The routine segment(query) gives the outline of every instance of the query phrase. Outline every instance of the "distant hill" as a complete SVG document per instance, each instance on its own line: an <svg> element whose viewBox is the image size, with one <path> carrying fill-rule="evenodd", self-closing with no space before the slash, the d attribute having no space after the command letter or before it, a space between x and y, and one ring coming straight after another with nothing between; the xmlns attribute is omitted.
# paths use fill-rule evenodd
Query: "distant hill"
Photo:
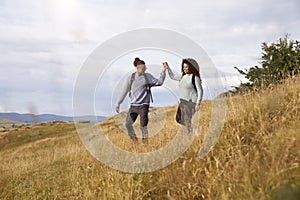
<svg viewBox="0 0 300 200"><path fill-rule="evenodd" d="M53 121L72 121L74 120L73 117L67 116L63 116L51 114L44 114L38 115L27 113L28 114L10 113L0 113L0 118L7 119L19 122L33 123L37 123ZM80 116L75 118L75 121L84 121L99 122L105 120L106 117L101 116L97 116L96 120L95 117L96 116Z"/></svg>
<svg viewBox="0 0 300 200"><path fill-rule="evenodd" d="M22 122L12 120L3 118L0 118L0 124L14 124L12 123L18 124L22 124Z"/></svg>
<svg viewBox="0 0 300 200"><path fill-rule="evenodd" d="M27 123L12 120L8 119L4 119L0 118L0 132L6 131L12 128L14 128L21 125L25 124Z"/></svg>

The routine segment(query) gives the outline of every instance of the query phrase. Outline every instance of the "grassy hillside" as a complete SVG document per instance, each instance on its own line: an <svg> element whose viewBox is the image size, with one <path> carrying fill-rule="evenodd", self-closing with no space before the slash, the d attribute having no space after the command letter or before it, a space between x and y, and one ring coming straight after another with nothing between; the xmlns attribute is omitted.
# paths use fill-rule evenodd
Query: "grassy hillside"
<svg viewBox="0 0 300 200"><path fill-rule="evenodd" d="M229 97L227 101L228 105L225 125L219 140L211 153L201 161L198 157L198 151L208 129L210 120L210 101L205 101L201 106L201 131L187 152L171 165L163 169L151 173L139 174L124 173L110 168L100 163L92 157L82 144L72 123L46 123L15 129L5 133L0 133L0 199L297 199L300 195L300 78L287 81L277 88L270 89L255 93ZM174 121L176 106L165 108L168 123L154 136L150 140L147 146L138 143L134 145L116 124L114 118L111 117L97 125L103 128L112 142L125 150L144 152L162 147L173 137L179 127ZM160 111L153 109L150 123L152 132L157 127L161 127ZM126 113L121 113L117 118L123 118Z"/></svg>
<svg viewBox="0 0 300 200"><path fill-rule="evenodd" d="M26 125L26 123L15 121L3 118L0 118L0 132L1 130L6 131L8 131L6 130L11 129L18 126L25 125Z"/></svg>

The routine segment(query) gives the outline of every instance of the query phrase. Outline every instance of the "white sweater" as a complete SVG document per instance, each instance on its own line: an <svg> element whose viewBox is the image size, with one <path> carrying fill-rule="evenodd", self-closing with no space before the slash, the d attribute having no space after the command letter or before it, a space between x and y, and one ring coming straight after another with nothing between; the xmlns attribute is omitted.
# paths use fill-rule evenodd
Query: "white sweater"
<svg viewBox="0 0 300 200"><path fill-rule="evenodd" d="M185 74L184 76L180 75L174 75L174 74L170 67L168 69L168 73L171 79L179 81L179 98L189 101L190 100L195 103L200 103L202 100L203 94L203 90L200 77L196 76L195 77L195 83L197 90L197 92L195 89L193 84L192 83L192 74Z"/></svg>

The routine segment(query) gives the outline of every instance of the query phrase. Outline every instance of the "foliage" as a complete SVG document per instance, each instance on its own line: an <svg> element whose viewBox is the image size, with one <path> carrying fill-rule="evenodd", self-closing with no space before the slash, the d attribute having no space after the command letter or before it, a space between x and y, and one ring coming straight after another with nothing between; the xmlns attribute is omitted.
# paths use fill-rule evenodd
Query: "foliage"
<svg viewBox="0 0 300 200"><path fill-rule="evenodd" d="M283 38L281 38L276 42L269 45L265 42L262 43L262 48L261 67L255 66L245 70L242 70L235 66L239 73L245 76L250 82L243 83L238 87L236 87L237 92L243 92L254 89L258 88L267 87L280 83L285 79L289 77L292 77L298 74L300 70L300 42L296 40L290 40L287 35Z"/></svg>

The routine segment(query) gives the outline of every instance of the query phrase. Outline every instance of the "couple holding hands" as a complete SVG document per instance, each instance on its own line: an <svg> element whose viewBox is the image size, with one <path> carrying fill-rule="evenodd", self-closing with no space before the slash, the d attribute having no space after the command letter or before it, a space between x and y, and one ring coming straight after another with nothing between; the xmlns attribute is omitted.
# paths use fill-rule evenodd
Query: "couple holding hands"
<svg viewBox="0 0 300 200"><path fill-rule="evenodd" d="M149 73L145 73L146 69L146 65L144 61L136 57L133 63L136 68L136 72L131 75L127 79L116 106L116 112L119 113L120 109L120 105L123 101L128 93L130 98L130 107L126 119L126 128L131 139L136 142L138 140L133 128L133 124L140 114L140 127L142 134L142 143L148 143L148 131L147 127L148 123L148 116L150 101L152 101L151 87L162 85L165 79L167 70L171 79L179 81L179 93L180 103L177 110L176 117L176 121L187 128L187 129L190 134L192 130L191 123L192 118L196 111L199 111L201 102L203 95L203 89L201 83L201 78L199 72L199 65L194 59L188 58L182 60L181 70L182 74L175 75L169 66L167 62L163 62L163 69L158 79L154 77Z"/></svg>

